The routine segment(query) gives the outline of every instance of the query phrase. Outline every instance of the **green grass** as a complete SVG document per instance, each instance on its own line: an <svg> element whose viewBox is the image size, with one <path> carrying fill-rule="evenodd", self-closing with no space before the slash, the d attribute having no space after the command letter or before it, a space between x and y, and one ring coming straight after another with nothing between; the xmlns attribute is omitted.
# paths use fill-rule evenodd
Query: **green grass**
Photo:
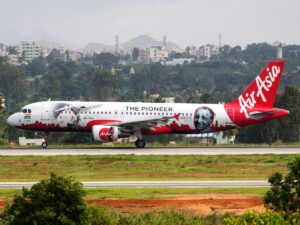
<svg viewBox="0 0 300 225"><path fill-rule="evenodd" d="M110 199L114 198L121 199L130 199L134 200L147 199L171 199L175 195L186 195L209 194L254 194L259 197L263 197L266 192L270 188L111 188L105 187L107 188L85 188L86 194L85 199ZM0 199L5 200L11 200L16 195L22 195L22 189L0 189Z"/></svg>
<svg viewBox="0 0 300 225"><path fill-rule="evenodd" d="M172 199L172 196L177 195L187 195L208 194L254 194L262 198L269 188L97 188L93 189L88 187L87 192L86 199L109 199L113 198L124 199Z"/></svg>
<svg viewBox="0 0 300 225"><path fill-rule="evenodd" d="M296 155L265 155L209 156L195 155L181 156L154 156L118 155L116 156L0 156L0 181L38 181L42 179L48 178L51 172L64 176L71 176L79 181L106 181L151 180L266 180L272 174L277 171L287 173L287 163L293 159Z"/></svg>

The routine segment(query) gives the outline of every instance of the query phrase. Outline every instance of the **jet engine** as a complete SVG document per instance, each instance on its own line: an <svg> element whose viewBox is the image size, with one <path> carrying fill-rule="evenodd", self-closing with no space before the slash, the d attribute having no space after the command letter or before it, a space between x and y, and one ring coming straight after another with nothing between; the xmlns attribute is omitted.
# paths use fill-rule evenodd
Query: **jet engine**
<svg viewBox="0 0 300 225"><path fill-rule="evenodd" d="M96 125L92 127L92 132L93 140L97 142L110 142L115 141L122 136L120 130L120 128L115 126L108 126Z"/></svg>

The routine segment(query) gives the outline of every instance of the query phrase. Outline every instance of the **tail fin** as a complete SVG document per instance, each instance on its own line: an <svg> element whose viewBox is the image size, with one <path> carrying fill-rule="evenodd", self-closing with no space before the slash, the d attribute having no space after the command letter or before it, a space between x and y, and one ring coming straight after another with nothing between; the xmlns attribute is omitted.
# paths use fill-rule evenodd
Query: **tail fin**
<svg viewBox="0 0 300 225"><path fill-rule="evenodd" d="M239 97L226 105L240 105L240 112L245 114L248 119L248 111L255 107L269 108L273 107L280 81L284 66L285 61L279 60L281 61L270 61L266 67L259 74Z"/></svg>

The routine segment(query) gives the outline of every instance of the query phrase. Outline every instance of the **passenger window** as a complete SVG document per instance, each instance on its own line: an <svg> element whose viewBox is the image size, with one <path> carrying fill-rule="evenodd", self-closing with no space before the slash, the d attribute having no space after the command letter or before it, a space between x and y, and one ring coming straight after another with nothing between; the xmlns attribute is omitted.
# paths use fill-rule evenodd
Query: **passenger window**
<svg viewBox="0 0 300 225"><path fill-rule="evenodd" d="M28 109L28 113L31 113L31 109Z"/></svg>
<svg viewBox="0 0 300 225"><path fill-rule="evenodd" d="M27 109L23 109L23 113L27 113Z"/></svg>

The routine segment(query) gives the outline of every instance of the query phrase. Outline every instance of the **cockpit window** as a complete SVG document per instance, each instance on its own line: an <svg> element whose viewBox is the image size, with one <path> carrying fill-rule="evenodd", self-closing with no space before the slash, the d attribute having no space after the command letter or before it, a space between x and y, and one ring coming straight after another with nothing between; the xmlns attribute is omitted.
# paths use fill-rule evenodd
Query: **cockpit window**
<svg viewBox="0 0 300 225"><path fill-rule="evenodd" d="M32 112L31 109L25 109L23 108L19 110L19 112L24 113L31 113Z"/></svg>

